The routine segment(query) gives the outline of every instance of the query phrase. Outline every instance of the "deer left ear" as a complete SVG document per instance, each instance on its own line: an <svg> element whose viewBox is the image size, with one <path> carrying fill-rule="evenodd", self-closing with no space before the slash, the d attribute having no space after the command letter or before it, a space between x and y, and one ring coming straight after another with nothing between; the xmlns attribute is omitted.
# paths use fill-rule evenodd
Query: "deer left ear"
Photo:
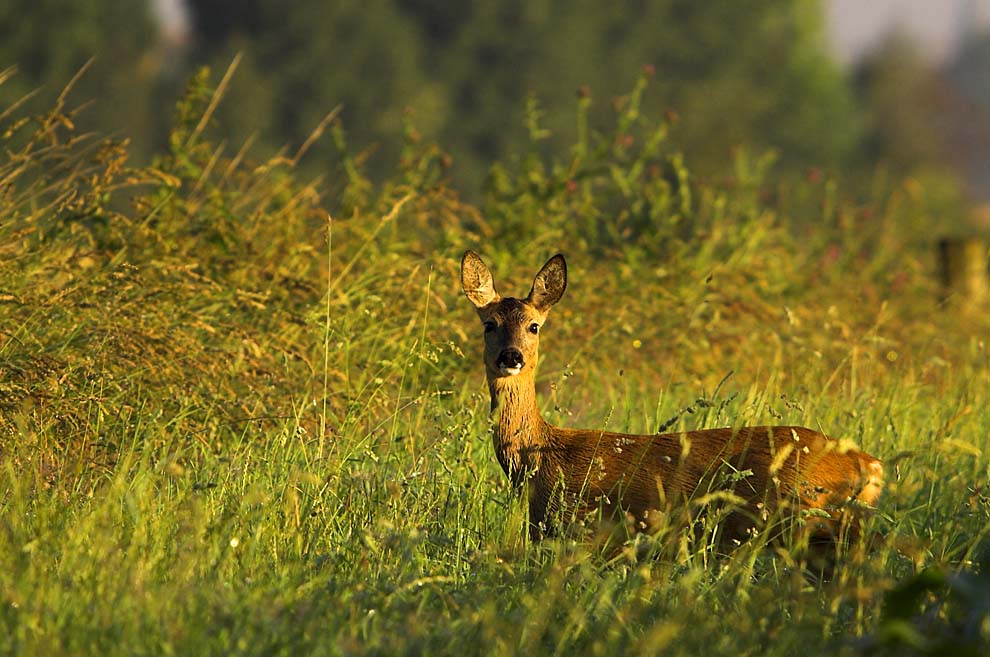
<svg viewBox="0 0 990 657"><path fill-rule="evenodd" d="M563 295L566 288L567 280L566 262L563 254L557 254L548 260L536 276L531 290L527 299L539 310L544 312L559 301Z"/></svg>
<svg viewBox="0 0 990 657"><path fill-rule="evenodd" d="M469 250L464 253L461 264L461 282L464 293L477 308L482 308L491 303L498 300L499 296L495 289L491 271L474 251Z"/></svg>

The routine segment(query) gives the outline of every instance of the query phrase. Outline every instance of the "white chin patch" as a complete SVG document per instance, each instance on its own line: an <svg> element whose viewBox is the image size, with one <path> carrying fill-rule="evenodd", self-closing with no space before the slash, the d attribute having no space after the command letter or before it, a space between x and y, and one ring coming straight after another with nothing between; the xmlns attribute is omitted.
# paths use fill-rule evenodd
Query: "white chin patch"
<svg viewBox="0 0 990 657"><path fill-rule="evenodd" d="M507 367L503 366L499 368L500 373L504 376L513 376L518 375L521 371L521 367L517 366L511 367Z"/></svg>

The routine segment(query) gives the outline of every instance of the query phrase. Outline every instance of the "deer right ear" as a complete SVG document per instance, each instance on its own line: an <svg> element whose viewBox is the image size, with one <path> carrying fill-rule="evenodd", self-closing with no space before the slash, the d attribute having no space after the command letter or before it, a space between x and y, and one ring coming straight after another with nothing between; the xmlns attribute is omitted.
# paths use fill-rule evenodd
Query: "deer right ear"
<svg viewBox="0 0 990 657"><path fill-rule="evenodd" d="M538 309L545 312L552 306L558 302L563 295L566 288L567 280L566 263L563 254L557 254L547 261L535 278L533 285L528 298Z"/></svg>
<svg viewBox="0 0 990 657"><path fill-rule="evenodd" d="M469 250L464 253L461 263L461 282L464 293L476 308L482 308L497 300L499 296L495 289L492 274L490 270L475 252Z"/></svg>

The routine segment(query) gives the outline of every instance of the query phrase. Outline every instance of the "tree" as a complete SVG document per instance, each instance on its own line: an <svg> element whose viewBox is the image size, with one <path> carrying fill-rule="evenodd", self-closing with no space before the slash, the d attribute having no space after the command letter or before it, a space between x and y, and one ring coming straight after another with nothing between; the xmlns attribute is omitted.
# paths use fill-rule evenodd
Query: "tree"
<svg viewBox="0 0 990 657"><path fill-rule="evenodd" d="M455 116L468 118L446 128L452 144L464 140L484 158L503 155L520 136L525 95L536 94L548 112L547 125L567 143L571 142L572 100L577 89L586 84L597 101L598 120L605 121L610 98L628 91L643 64L655 69L655 81L644 110L659 118L667 110L676 110L685 119L674 133L694 166L707 171L723 170L728 148L740 144L779 149L784 166L837 165L854 150L859 128L854 101L844 78L826 51L820 5L796 0L748 0L740 2L700 3L689 0L658 0L629 3L603 3L592 0L507 0L479 5L455 38L434 59L448 63L446 73L454 92Z"/></svg>
<svg viewBox="0 0 990 657"><path fill-rule="evenodd" d="M524 112L529 96L536 96L546 111L545 122L552 134L546 147L563 147L573 142L574 92L586 84L595 98L595 119L608 123L611 97L628 92L644 63L657 71L644 110L658 118L671 109L686 118L674 133L693 167L704 172L724 172L729 149L737 145L779 150L783 167L837 166L852 154L861 126L849 87L825 48L821 4L804 0L743 0L702 4L691 0L642 0L630 3L604 3L591 0L500 0L452 5L438 0L341 0L328 4L311 0L288 4L267 0L189 0L199 45L196 58L225 64L236 50L245 52L244 69L236 81L221 125L237 123L268 131L275 143L300 142L328 109L342 103L344 124L359 145L397 133L403 107L413 108L418 129L453 152L458 179L470 190L482 179L490 163L518 150L526 138Z"/></svg>
<svg viewBox="0 0 990 657"><path fill-rule="evenodd" d="M951 120L946 131L950 159L965 179L970 196L986 207L990 205L990 51L990 31L978 30L967 35L962 47L946 71L946 78L951 88L951 101L945 113Z"/></svg>
<svg viewBox="0 0 990 657"><path fill-rule="evenodd" d="M868 162L884 161L902 175L920 166L934 164L945 159L944 145L945 131L943 107L947 90L938 73L927 61L911 38L899 33L894 33L884 41L880 47L861 62L855 74L855 87L863 103L866 128L862 144L864 160Z"/></svg>
<svg viewBox="0 0 990 657"><path fill-rule="evenodd" d="M211 62L222 70L239 51L245 55L239 72L235 77L228 97L220 111L220 125L241 139L258 130L271 147L302 144L327 113L340 104L343 122L357 144L365 146L374 141L395 145L404 107L418 102L429 90L420 71L419 32L390 0L338 0L328 3L317 0L303 0L289 4L259 0L242 3L228 0L191 0L189 5L197 38L194 60Z"/></svg>
<svg viewBox="0 0 990 657"><path fill-rule="evenodd" d="M0 111L35 90L40 90L31 106L35 110L47 109L64 87L91 58L95 58L92 66L79 81L71 97L72 105L96 100L99 104L80 116L81 127L107 133L130 136L147 136L157 121L152 91L160 71L159 61L156 57L156 26L146 3L109 0L90 0L86 2L59 0L2 0L0 6L0 69L16 66L17 74L0 86Z"/></svg>

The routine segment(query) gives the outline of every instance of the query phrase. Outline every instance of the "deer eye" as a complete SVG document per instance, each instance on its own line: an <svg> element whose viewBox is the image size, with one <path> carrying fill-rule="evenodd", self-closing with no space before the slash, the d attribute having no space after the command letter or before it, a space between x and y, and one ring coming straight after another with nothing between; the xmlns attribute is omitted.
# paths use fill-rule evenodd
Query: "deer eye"
<svg viewBox="0 0 990 657"><path fill-rule="evenodd" d="M540 328L539 324L538 324L534 322L529 326L529 330L531 334L536 334L538 333Z"/></svg>
<svg viewBox="0 0 990 657"><path fill-rule="evenodd" d="M492 332L496 329L497 325L495 321L491 320L484 322L484 329L486 333Z"/></svg>

